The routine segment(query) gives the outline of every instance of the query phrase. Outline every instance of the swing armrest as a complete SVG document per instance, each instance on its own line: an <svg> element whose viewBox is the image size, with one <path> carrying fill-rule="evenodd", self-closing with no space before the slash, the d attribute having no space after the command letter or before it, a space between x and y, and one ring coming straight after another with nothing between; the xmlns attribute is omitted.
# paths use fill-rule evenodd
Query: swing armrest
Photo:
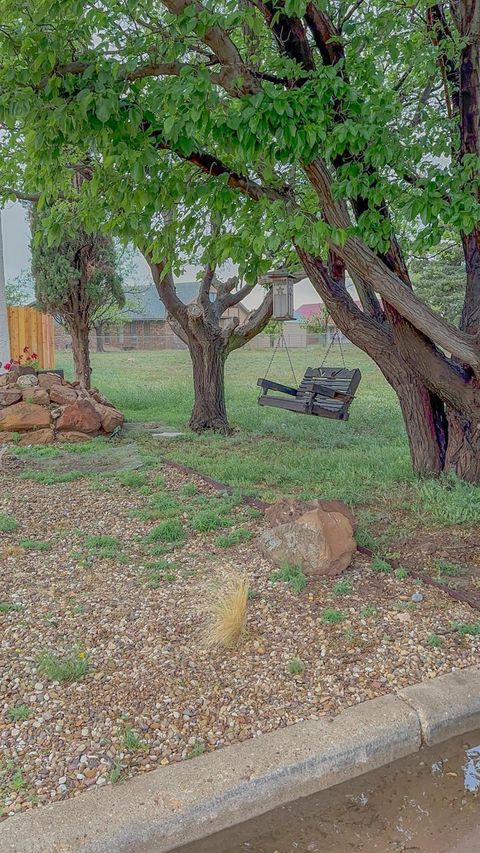
<svg viewBox="0 0 480 853"><path fill-rule="evenodd" d="M293 396L297 396L297 389L266 379L259 378L257 381L257 386L261 387L265 393L270 390L278 391Z"/></svg>

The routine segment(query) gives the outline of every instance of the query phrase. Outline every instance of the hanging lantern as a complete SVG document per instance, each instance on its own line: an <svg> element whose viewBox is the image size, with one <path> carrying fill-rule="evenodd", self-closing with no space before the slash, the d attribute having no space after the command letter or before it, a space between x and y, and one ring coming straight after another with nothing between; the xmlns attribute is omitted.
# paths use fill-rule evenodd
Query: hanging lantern
<svg viewBox="0 0 480 853"><path fill-rule="evenodd" d="M284 269L281 269L268 274L268 280L272 283L273 297L273 307L272 318L276 320L290 320L294 319L294 285L298 278Z"/></svg>

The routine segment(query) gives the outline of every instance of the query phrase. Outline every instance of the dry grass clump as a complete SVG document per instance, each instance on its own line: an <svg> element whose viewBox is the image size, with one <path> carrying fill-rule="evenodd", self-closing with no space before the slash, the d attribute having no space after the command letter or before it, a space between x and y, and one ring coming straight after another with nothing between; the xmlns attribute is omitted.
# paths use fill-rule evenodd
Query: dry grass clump
<svg viewBox="0 0 480 853"><path fill-rule="evenodd" d="M206 608L207 617L203 632L203 642L209 648L221 647L226 648L233 648L240 639L246 623L249 585L245 575L233 575L223 580L220 586L212 594Z"/></svg>

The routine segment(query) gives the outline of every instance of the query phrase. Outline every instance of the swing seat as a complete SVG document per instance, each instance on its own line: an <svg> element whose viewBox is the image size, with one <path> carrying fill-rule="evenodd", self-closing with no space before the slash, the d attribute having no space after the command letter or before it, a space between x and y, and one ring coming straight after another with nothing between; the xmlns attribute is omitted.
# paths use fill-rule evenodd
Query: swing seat
<svg viewBox="0 0 480 853"><path fill-rule="evenodd" d="M321 367L317 368L308 368L298 388L288 386L266 379L257 379L257 385L263 390L258 398L258 404L305 414L341 420L347 420L349 415L348 411L361 378L361 373L359 369L349 370L345 368ZM286 396L272 396L268 394L269 390L279 392Z"/></svg>

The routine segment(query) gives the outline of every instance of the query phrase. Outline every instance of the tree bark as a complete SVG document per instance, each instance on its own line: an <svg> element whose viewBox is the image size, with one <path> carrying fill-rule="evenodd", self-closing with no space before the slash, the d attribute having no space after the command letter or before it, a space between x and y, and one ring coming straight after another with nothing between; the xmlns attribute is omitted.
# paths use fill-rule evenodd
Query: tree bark
<svg viewBox="0 0 480 853"><path fill-rule="evenodd" d="M195 400L189 426L193 431L198 433L209 430L228 434L232 431L228 423L225 400L224 383L224 370L227 353L222 341L217 339L211 340L205 339L201 341L190 339L188 343L192 364Z"/></svg>
<svg viewBox="0 0 480 853"><path fill-rule="evenodd" d="M91 370L89 344L89 331L88 327L81 325L76 325L69 328L72 341L72 349L75 379L79 382L82 387L90 388L91 384Z"/></svg>
<svg viewBox="0 0 480 853"><path fill-rule="evenodd" d="M97 352L105 352L104 345L104 341L103 326L95 326L96 340L96 346Z"/></svg>

